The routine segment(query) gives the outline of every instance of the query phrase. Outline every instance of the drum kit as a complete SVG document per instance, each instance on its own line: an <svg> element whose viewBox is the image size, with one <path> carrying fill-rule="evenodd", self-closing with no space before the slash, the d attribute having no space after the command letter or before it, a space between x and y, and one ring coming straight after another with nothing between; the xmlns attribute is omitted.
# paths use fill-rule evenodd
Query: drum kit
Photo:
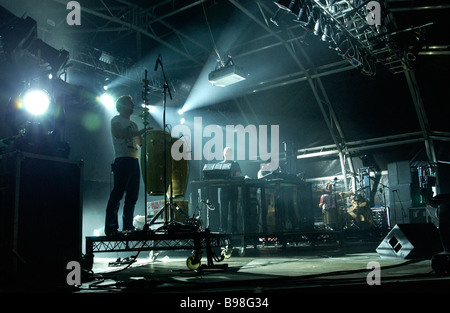
<svg viewBox="0 0 450 313"><path fill-rule="evenodd" d="M327 195L334 200L334 204L323 210L325 227L330 230L344 230L348 229L367 230L373 227L373 219L372 210L370 209L368 200L362 196L361 192L368 187L363 187L353 192L354 191L332 192Z"/></svg>

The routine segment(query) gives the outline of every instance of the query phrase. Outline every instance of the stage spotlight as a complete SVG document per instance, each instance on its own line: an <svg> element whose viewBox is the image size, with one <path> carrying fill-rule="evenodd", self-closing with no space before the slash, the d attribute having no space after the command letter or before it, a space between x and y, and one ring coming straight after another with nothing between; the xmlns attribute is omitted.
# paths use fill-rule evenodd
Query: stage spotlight
<svg viewBox="0 0 450 313"><path fill-rule="evenodd" d="M227 65L214 70L209 74L208 78L209 82L215 86L224 87L234 84L238 82L246 79L247 75L240 66L239 68L233 64Z"/></svg>
<svg viewBox="0 0 450 313"><path fill-rule="evenodd" d="M27 111L34 115L39 115L44 114L47 110L49 106L51 101L50 96L45 90L34 89L30 89L26 91L23 97L23 105Z"/></svg>
<svg viewBox="0 0 450 313"><path fill-rule="evenodd" d="M184 114L185 110L183 107L182 109L178 110L178 114L180 115Z"/></svg>
<svg viewBox="0 0 450 313"><path fill-rule="evenodd" d="M322 36L323 31L322 28L322 16L320 16L317 20L314 27L314 34L317 36Z"/></svg>
<svg viewBox="0 0 450 313"><path fill-rule="evenodd" d="M106 93L104 93L100 98L100 102L106 107L109 109L115 108L114 107L115 105L114 100L112 96Z"/></svg>
<svg viewBox="0 0 450 313"><path fill-rule="evenodd" d="M332 26L329 24L327 24L324 26L323 33L321 40L327 42L331 40L331 38Z"/></svg>
<svg viewBox="0 0 450 313"><path fill-rule="evenodd" d="M103 88L105 91L108 90L109 84L112 82L108 79L110 78L106 78L104 81L103 86Z"/></svg>
<svg viewBox="0 0 450 313"><path fill-rule="evenodd" d="M100 56L99 59L101 61L107 64L112 64L114 61L114 57L110 54L104 51L102 51Z"/></svg>

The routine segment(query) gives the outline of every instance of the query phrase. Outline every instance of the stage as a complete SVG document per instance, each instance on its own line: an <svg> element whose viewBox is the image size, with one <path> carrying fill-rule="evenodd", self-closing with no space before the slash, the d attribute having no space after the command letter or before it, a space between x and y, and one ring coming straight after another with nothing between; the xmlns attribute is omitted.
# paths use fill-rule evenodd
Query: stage
<svg viewBox="0 0 450 313"><path fill-rule="evenodd" d="M248 250L245 256L233 255L223 261L228 265L226 269L192 270L187 268L186 261L189 251L162 251L151 254L142 252L133 264L110 266L127 258L122 255L120 260L115 257L96 257L92 271L91 280L83 283L74 293L111 294L149 293L149 299L168 298L176 302L169 301L170 308L177 307L182 299L215 299L218 303L224 295L244 298L267 297L269 302L273 299L281 309L279 300L286 304L297 304L298 297L292 298L292 294L297 294L305 300L304 295L310 293L329 295L363 293L446 293L450 284L449 277L433 273L430 260L382 259L374 250L374 245L362 242L345 248L332 246L315 249L301 247L281 248L275 246ZM376 281L371 262L379 264L379 281Z"/></svg>
<svg viewBox="0 0 450 313"><path fill-rule="evenodd" d="M447 294L450 286L450 276L436 273L432 268L431 260L420 259L383 258L375 251L379 243L375 240L363 240L354 238L345 240L344 245L334 241L325 241L314 246L304 243L281 245L274 241L266 241L246 249L234 248L221 262L214 262L215 267L200 267L194 270L186 264L193 251L186 249L115 252L95 253L91 270L83 270L81 285L48 287L39 284L2 286L0 292L7 295L20 293L33 294L41 298L59 296L68 300L81 299L71 302L75 307L114 307L121 302L142 303L154 309L180 313L186 309L202 311L254 310L279 311L283 309L313 304L325 308L334 308L344 305L353 308L363 305L386 306L390 308L407 308ZM212 251L220 255L221 248L213 247ZM206 263L206 255L203 251L202 265ZM411 298L416 293L418 298Z"/></svg>
<svg viewBox="0 0 450 313"><path fill-rule="evenodd" d="M314 309L396 311L426 300L428 310L450 290L450 137L447 77L449 43L441 31L449 28L450 5L441 0L430 6L424 0L348 1L295 0L163 1L106 0L98 1L43 1L1 0L0 13L0 294L28 294L14 305L34 305L27 295L50 296L45 309L63 302L73 311L77 304L92 312L95 305L116 305L134 311L143 308L152 312L178 312L183 309L206 310L264 309L278 311ZM113 296L106 301L63 301L59 296ZM425 297L389 295L400 293L427 293ZM117 297L131 294L129 303Z"/></svg>
<svg viewBox="0 0 450 313"><path fill-rule="evenodd" d="M97 253L90 273L85 275L85 281L73 292L78 293L144 293L190 295L193 299L206 295L213 297L224 294L270 294L279 297L286 293L329 293L354 292L370 293L375 292L444 292L450 285L450 277L436 273L431 266L431 260L420 259L383 258L375 251L378 245L377 238L361 238L351 237L342 242L324 240L319 244L312 246L306 243L294 243L280 244L276 241L268 241L260 240L260 244L248 246L245 250L240 247L234 247L220 260L215 259L214 266L201 266L194 270L187 264L187 260L194 252L190 250L155 250L135 252ZM213 244L212 252L220 256L221 249ZM206 253L203 252L202 264L206 263Z"/></svg>

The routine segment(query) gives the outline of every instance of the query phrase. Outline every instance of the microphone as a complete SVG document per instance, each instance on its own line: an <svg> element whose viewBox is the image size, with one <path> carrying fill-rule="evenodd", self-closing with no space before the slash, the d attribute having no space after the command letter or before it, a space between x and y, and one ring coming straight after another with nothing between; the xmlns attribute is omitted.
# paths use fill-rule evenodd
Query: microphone
<svg viewBox="0 0 450 313"><path fill-rule="evenodd" d="M155 64L154 71L157 71L158 67L158 65L160 62L161 54L159 54Z"/></svg>

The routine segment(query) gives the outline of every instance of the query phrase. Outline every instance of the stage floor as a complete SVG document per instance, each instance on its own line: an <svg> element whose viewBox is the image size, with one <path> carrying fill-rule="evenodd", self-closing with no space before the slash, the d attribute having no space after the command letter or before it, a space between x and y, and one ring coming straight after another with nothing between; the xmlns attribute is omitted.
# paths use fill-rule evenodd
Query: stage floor
<svg viewBox="0 0 450 313"><path fill-rule="evenodd" d="M345 248L334 247L304 248L300 247L282 248L272 246L261 248L247 249L244 256L240 256L237 250L229 257L215 265L228 264L226 269L191 270L186 265L186 259L191 255L190 251L142 251L131 265L110 266L109 262L115 262L119 258L123 259L137 253L109 253L107 258L100 253L95 256L90 281L84 282L76 292L81 293L143 293L192 295L193 299L204 295L249 293L278 295L309 292L318 293L365 292L448 292L450 285L450 276L438 275L433 271L430 260L413 260L380 258L373 244L360 242L353 245L348 244Z"/></svg>
<svg viewBox="0 0 450 313"><path fill-rule="evenodd" d="M370 306L396 309L417 308L418 304L445 302L450 289L450 275L435 274L431 266L431 260L382 259L376 252L376 242L347 242L344 247L334 244L315 247L300 246L290 247L268 246L245 249L245 255L234 249L231 256L213 265L227 265L226 269L220 268L194 270L187 268L186 261L193 251L183 250L141 251L130 265L122 262L128 257L136 256L137 252L108 252L95 254L92 270L84 273L81 286L53 290L45 289L38 285L30 286L26 293L37 293L38 299L54 300L54 292L59 293L58 298L71 295L67 300L71 308L110 309L128 302L134 308L162 309L166 312L183 312L187 309L194 312L207 311L261 311L280 312L288 308L308 307L312 304L321 309L344 307L350 309ZM0 293L23 292L4 286ZM374 270L373 264L380 266ZM201 263L206 262L204 255ZM410 295L419 292L418 296Z"/></svg>

